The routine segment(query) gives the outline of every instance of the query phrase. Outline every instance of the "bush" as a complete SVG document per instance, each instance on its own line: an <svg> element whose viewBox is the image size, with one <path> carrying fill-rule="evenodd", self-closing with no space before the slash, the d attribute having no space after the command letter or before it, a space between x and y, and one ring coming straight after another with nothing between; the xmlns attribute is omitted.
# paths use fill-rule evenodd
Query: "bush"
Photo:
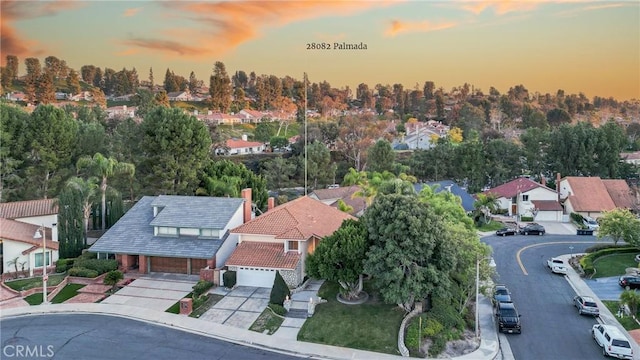
<svg viewBox="0 0 640 360"><path fill-rule="evenodd" d="M286 312L286 310L282 305L270 303L268 306L272 311L278 315L283 316L285 316Z"/></svg>
<svg viewBox="0 0 640 360"><path fill-rule="evenodd" d="M98 272L94 270L81 267L73 267L68 272L69 276L83 277L90 278L94 278L98 276Z"/></svg>
<svg viewBox="0 0 640 360"><path fill-rule="evenodd" d="M448 304L441 301L434 301L434 305L432 309L428 312L429 316L438 322L445 328L453 330L453 329L462 330L465 328L465 322L462 315L452 306Z"/></svg>
<svg viewBox="0 0 640 360"><path fill-rule="evenodd" d="M582 215L578 213L573 212L569 214L571 215L570 216L571 220L581 225L583 225L583 223L584 219Z"/></svg>
<svg viewBox="0 0 640 360"><path fill-rule="evenodd" d="M591 253L606 249L612 249L610 248L620 249L624 249L629 248L629 245L616 245L609 243L603 243L601 244L597 244L589 247L584 251L587 253Z"/></svg>
<svg viewBox="0 0 640 360"><path fill-rule="evenodd" d="M446 347L447 339L445 336L437 336L433 338L432 339L432 343L429 348L429 355L434 356L436 356L442 352L445 348Z"/></svg>
<svg viewBox="0 0 640 360"><path fill-rule="evenodd" d="M63 273L73 266L75 259L76 258L69 258L67 259L59 259L56 263L56 272L59 273Z"/></svg>
<svg viewBox="0 0 640 360"><path fill-rule="evenodd" d="M124 278L124 276L122 272L117 270L114 270L107 273L103 280L104 285L109 285L115 288L118 282Z"/></svg>
<svg viewBox="0 0 640 360"><path fill-rule="evenodd" d="M236 272L234 271L226 271L223 275L223 282L225 287L230 288L231 288L236 285Z"/></svg>
<svg viewBox="0 0 640 360"><path fill-rule="evenodd" d="M100 275L111 271L117 270L118 267L117 260L98 259L88 258L81 258L83 257L77 259L74 263L74 267L80 267L89 269L94 270Z"/></svg>
<svg viewBox="0 0 640 360"><path fill-rule="evenodd" d="M531 222L535 219L533 217L527 216L521 216L520 221L525 222Z"/></svg>
<svg viewBox="0 0 640 360"><path fill-rule="evenodd" d="M200 280L197 284L192 287L193 291L193 298L195 299L199 298L211 288L214 284L211 282L204 280Z"/></svg>
<svg viewBox="0 0 640 360"><path fill-rule="evenodd" d="M417 317L413 319L412 318L411 322L407 328L405 335L405 345L410 349L417 349L421 343L422 339L420 335L424 338L424 333L420 334L419 330L420 318L421 317ZM424 320L424 316L420 316L423 318Z"/></svg>
<svg viewBox="0 0 640 360"><path fill-rule="evenodd" d="M587 276L593 275L595 271L593 264L594 261L600 257L613 254L624 253L634 253L638 252L638 248L634 247L624 246L613 246L615 247L610 247L590 253L580 259L580 264L584 272Z"/></svg>
<svg viewBox="0 0 640 360"><path fill-rule="evenodd" d="M270 303L277 304L282 306L287 296L290 296L290 291L287 284L282 277L279 271L277 271L275 277L273 286L270 295Z"/></svg>

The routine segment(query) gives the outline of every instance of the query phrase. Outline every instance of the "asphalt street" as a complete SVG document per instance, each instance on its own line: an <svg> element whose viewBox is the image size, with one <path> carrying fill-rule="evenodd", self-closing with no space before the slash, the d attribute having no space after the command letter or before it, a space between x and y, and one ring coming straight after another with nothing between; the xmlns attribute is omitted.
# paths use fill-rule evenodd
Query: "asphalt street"
<svg viewBox="0 0 640 360"><path fill-rule="evenodd" d="M185 359L264 360L287 360L300 359L293 356L235 344L161 326L119 317L85 314L55 314L50 315L28 316L3 319L0 328L2 347L0 358L84 360L89 359L106 360L165 359L170 360Z"/></svg>
<svg viewBox="0 0 640 360"><path fill-rule="evenodd" d="M567 360L577 360L602 359L601 350L592 338L590 332L591 326L598 322L595 318L588 316L579 316L573 304L573 298L576 293L564 276L552 273L546 266L546 260L552 257L573 253L581 253L594 244L604 242L590 236L562 235L526 236L519 236L500 237L490 236L482 239L493 248L497 274L495 282L506 284L512 292L512 298L522 317L522 334L506 336L514 356L518 360L560 359Z"/></svg>

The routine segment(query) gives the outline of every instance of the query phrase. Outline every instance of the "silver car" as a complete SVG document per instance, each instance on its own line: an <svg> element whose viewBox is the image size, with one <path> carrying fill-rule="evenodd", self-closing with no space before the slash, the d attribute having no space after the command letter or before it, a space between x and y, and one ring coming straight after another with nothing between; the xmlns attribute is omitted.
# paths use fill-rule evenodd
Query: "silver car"
<svg viewBox="0 0 640 360"><path fill-rule="evenodd" d="M599 309L594 299L588 296L581 296L579 295L574 297L574 304L578 311L580 315L587 314L585 315L599 316Z"/></svg>

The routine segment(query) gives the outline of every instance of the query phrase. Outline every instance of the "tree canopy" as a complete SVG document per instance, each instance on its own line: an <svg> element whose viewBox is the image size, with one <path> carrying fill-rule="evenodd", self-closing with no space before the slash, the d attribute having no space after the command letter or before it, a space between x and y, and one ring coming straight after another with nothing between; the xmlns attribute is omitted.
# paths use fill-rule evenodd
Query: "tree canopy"
<svg viewBox="0 0 640 360"><path fill-rule="evenodd" d="M599 220L599 228L597 236L600 239L607 237L610 237L616 245L619 241L623 241L631 245L640 246L640 220L632 213L628 210L619 208L606 212Z"/></svg>

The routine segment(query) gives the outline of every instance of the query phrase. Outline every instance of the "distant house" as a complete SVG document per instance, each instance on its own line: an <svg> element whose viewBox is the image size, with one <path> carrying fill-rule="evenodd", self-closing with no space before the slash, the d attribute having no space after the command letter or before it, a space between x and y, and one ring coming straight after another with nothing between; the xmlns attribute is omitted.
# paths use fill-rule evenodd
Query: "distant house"
<svg viewBox="0 0 640 360"><path fill-rule="evenodd" d="M568 213L574 212L597 219L603 215L603 212L612 210L616 208L623 208L636 211L637 207L634 194L624 179L602 179L599 177L566 177L560 180L560 197L564 201L565 211Z"/></svg>
<svg viewBox="0 0 640 360"><path fill-rule="evenodd" d="M355 193L361 189L358 185L325 189L316 189L308 196L313 199L318 200L334 208L338 208L340 199L341 200L347 205L354 209L348 213L352 215L359 217L363 214L366 207L365 198L354 196Z"/></svg>
<svg viewBox="0 0 640 360"><path fill-rule="evenodd" d="M22 92L11 92L6 95L7 99L11 101L26 101L27 99L26 94Z"/></svg>
<svg viewBox="0 0 640 360"><path fill-rule="evenodd" d="M218 155L241 155L261 153L265 151L266 145L261 142L252 142L247 140L247 136L243 134L242 139L230 139L226 141L227 149L218 149L217 152Z"/></svg>
<svg viewBox="0 0 640 360"><path fill-rule="evenodd" d="M171 92L167 94L167 96L168 100L173 101L188 101L192 98L191 97L189 93L184 91L181 91L177 92Z"/></svg>
<svg viewBox="0 0 640 360"><path fill-rule="evenodd" d="M226 262L228 269L236 272L237 284L243 286L272 287L276 272L280 273L287 284L292 287L300 285L305 277L305 262L307 254L312 254L323 237L330 235L341 226L344 220L356 218L310 197L304 196L273 208L273 198L269 198L269 205L266 213L236 228L232 229L230 233L238 235L238 246Z"/></svg>
<svg viewBox="0 0 640 360"><path fill-rule="evenodd" d="M43 255L42 238L36 238L36 231L45 237L46 244L46 257L47 271L57 260L59 256L58 251L59 247L57 230L58 208L56 204L56 199L45 199L43 200L35 200L4 203L0 203L0 271L5 279L8 274L14 272L17 264L18 271L22 271L22 264L29 276L42 273L43 267ZM41 232L44 227L44 234Z"/></svg>
<svg viewBox="0 0 640 360"><path fill-rule="evenodd" d="M558 200L558 193L544 184L538 183L525 177L520 177L509 182L483 192L483 194L492 194L496 196L501 209L506 209L508 216L515 216L519 221L521 217L530 217L537 221L563 221L563 209Z"/></svg>
<svg viewBox="0 0 640 360"><path fill-rule="evenodd" d="M264 114L260 111L248 109L243 109L236 114L241 120L242 118L242 123L259 123L264 117L265 119L265 114Z"/></svg>
<svg viewBox="0 0 640 360"><path fill-rule="evenodd" d="M230 114L224 114L224 113L208 111L207 114L197 114L196 117L200 120L204 122L209 124L224 125L231 125L238 124L242 123L242 119L239 116Z"/></svg>
<svg viewBox="0 0 640 360"><path fill-rule="evenodd" d="M444 181L422 183L414 184L415 191L419 193L425 186L436 186L436 193L443 191L447 191L457 196L461 199L461 204L464 209L467 213L472 211L476 208L474 206L475 200L465 189L461 188L458 184L453 181L449 180L442 180Z"/></svg>
<svg viewBox="0 0 640 360"><path fill-rule="evenodd" d="M625 152L620 154L620 157L624 162L635 165L640 165L640 151L635 151L637 152Z"/></svg>
<svg viewBox="0 0 640 360"><path fill-rule="evenodd" d="M125 105L121 105L123 106L115 106L109 107L104 111L107 113L107 117L110 119L119 118L134 118L135 116L135 111L138 107L128 107Z"/></svg>
<svg viewBox="0 0 640 360"><path fill-rule="evenodd" d="M236 247L238 237L230 234L230 230L251 219L251 189L243 189L241 198L231 198L196 196L176 196L170 195L146 196L141 199L101 237L90 247L89 251L98 253L98 258L106 257L113 253L124 271L136 270L141 273L160 272L191 274L199 274L200 269L221 267Z"/></svg>

